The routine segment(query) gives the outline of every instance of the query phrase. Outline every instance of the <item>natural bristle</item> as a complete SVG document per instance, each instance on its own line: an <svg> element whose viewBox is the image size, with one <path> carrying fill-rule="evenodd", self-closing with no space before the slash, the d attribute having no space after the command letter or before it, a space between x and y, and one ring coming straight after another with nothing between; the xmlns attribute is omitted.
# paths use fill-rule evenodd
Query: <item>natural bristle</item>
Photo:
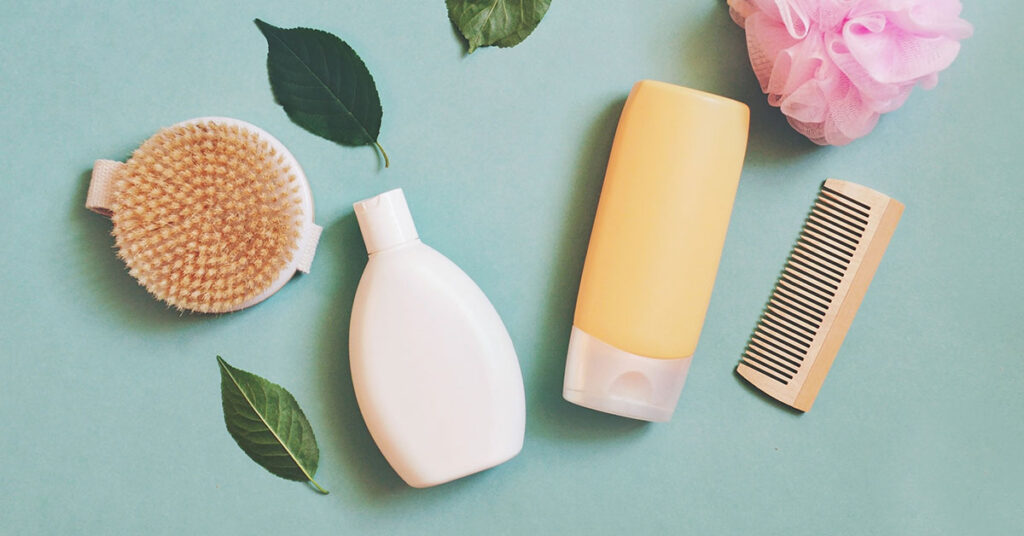
<svg viewBox="0 0 1024 536"><path fill-rule="evenodd" d="M145 142L117 174L112 205L113 232L120 255L135 278L154 296L180 309L213 313L230 311L267 290L291 260L297 247L302 223L301 198L293 176L281 156L256 133L234 125L209 121L166 128Z"/></svg>

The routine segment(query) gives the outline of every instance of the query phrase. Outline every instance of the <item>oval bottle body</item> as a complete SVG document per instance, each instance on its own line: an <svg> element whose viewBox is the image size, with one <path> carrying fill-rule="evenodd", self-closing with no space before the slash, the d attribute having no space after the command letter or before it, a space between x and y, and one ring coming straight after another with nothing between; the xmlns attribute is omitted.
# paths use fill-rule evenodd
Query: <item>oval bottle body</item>
<svg viewBox="0 0 1024 536"><path fill-rule="evenodd" d="M614 140L581 279L567 359L563 396L573 403L601 411L648 421L668 421L674 412L695 351L711 295L745 153L749 112L743 103L679 86L647 80L636 83L623 109Z"/></svg>
<svg viewBox="0 0 1024 536"><path fill-rule="evenodd" d="M713 95L660 82L642 81L636 84L624 107L615 136L582 275L574 321L576 327L614 347L645 357L676 359L693 355L712 291L745 153L749 112L744 104Z"/></svg>
<svg viewBox="0 0 1024 536"><path fill-rule="evenodd" d="M418 240L371 255L356 292L350 328L350 362L356 397L370 433L387 460L405 482L416 488L441 484L497 465L515 456L522 448L525 425L525 403L521 372L511 339L496 310L476 284L453 262Z"/></svg>

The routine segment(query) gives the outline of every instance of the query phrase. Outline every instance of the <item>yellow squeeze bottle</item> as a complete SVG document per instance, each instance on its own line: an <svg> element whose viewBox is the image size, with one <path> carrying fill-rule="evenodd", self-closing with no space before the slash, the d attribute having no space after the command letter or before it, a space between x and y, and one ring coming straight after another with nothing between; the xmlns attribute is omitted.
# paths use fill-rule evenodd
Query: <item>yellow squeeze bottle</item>
<svg viewBox="0 0 1024 536"><path fill-rule="evenodd" d="M710 299L745 154L750 111L742 102L666 83L644 80L634 85L621 114L609 160L582 275L569 347L563 392L564 399L582 406L640 420L667 421L672 417L696 347Z"/></svg>

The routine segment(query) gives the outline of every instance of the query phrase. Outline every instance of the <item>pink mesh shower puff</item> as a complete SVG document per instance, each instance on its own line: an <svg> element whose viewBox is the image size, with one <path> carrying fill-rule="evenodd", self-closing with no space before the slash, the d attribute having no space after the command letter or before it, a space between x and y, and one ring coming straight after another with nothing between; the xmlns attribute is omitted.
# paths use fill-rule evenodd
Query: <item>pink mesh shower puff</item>
<svg viewBox="0 0 1024 536"><path fill-rule="evenodd" d="M882 114L900 108L916 84L929 90L937 84L938 74L952 63L960 49L959 41L973 34L973 26L959 17L962 7L959 0L728 0L732 17L745 30L751 64L770 105L780 108L794 128L817 144L844 145L871 132Z"/></svg>

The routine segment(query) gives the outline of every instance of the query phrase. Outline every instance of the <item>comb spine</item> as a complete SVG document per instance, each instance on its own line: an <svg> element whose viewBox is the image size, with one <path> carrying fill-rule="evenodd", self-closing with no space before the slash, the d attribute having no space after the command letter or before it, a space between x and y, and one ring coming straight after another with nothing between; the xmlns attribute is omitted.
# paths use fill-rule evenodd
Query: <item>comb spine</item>
<svg viewBox="0 0 1024 536"><path fill-rule="evenodd" d="M868 242L864 253L858 262L847 267L844 277L848 276L852 278L823 339L792 406L805 412L810 410L841 346L892 237L904 210L904 205L893 199L863 187L829 178L825 186L841 193L862 193L855 190L863 189L881 198L873 201L884 200L885 208L874 230L868 229L864 239Z"/></svg>
<svg viewBox="0 0 1024 536"><path fill-rule="evenodd" d="M788 401L794 399L792 384L786 385L772 379L764 373L754 368L742 360L737 367L736 372L748 382L759 389L766 394L779 401L789 405Z"/></svg>

